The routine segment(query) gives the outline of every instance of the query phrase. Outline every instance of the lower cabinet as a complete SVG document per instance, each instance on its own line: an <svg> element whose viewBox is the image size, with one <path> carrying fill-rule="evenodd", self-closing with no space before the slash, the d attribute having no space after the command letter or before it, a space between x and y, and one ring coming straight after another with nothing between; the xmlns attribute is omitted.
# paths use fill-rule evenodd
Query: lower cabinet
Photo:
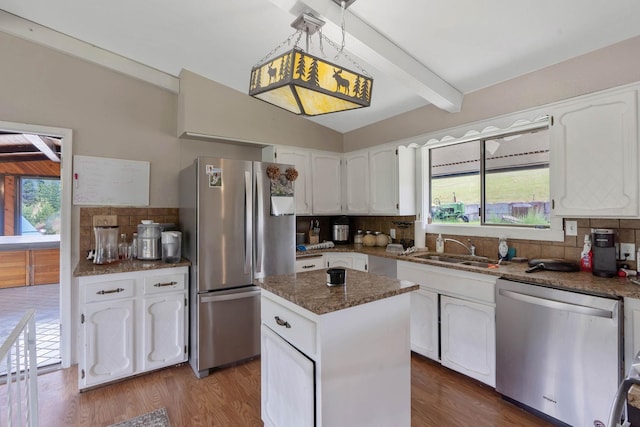
<svg viewBox="0 0 640 427"><path fill-rule="evenodd" d="M79 385L80 390L166 366L181 363L187 360L187 297L188 267L163 269L78 277L80 308Z"/></svg>
<svg viewBox="0 0 640 427"><path fill-rule="evenodd" d="M415 352L440 362L442 365L495 387L495 287L496 277L482 274L403 261L398 261L398 279L410 280L421 285L419 290L411 294L411 349Z"/></svg>
<svg viewBox="0 0 640 427"><path fill-rule="evenodd" d="M324 258L322 254L318 255L306 256L296 259L295 265L295 269L296 273L300 272L309 271L325 268L324 262Z"/></svg>
<svg viewBox="0 0 640 427"><path fill-rule="evenodd" d="M495 307L441 295L440 305L441 315L441 324L440 328L441 338L441 364L447 367L495 387Z"/></svg>
<svg viewBox="0 0 640 427"><path fill-rule="evenodd" d="M411 294L411 318L410 322L411 350L415 352L435 360L439 360L439 345L438 310L439 306L438 301L438 293L421 288Z"/></svg>
<svg viewBox="0 0 640 427"><path fill-rule="evenodd" d="M365 254L349 252L328 252L324 254L324 263L327 268L336 267L340 267L349 268L361 271L368 271L368 256Z"/></svg>

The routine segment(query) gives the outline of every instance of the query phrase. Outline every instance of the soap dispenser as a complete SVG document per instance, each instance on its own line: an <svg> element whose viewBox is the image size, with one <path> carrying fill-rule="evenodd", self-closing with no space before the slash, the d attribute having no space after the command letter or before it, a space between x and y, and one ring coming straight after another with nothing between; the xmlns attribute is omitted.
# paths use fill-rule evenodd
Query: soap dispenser
<svg viewBox="0 0 640 427"><path fill-rule="evenodd" d="M500 260L506 259L508 255L508 247L507 240L506 236L500 236L499 239L498 251Z"/></svg>
<svg viewBox="0 0 640 427"><path fill-rule="evenodd" d="M439 253L444 253L444 240L441 235L442 234L439 234L436 240L436 252Z"/></svg>

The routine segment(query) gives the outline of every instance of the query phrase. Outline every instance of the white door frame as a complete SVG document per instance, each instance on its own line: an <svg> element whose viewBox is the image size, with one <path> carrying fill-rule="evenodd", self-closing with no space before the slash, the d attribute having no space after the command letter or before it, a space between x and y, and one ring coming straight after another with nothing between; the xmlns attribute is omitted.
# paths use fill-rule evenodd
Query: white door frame
<svg viewBox="0 0 640 427"><path fill-rule="evenodd" d="M30 133L61 138L62 159L60 175L61 183L61 224L60 247L60 322L61 326L60 347L61 362L64 369L70 367L72 359L71 347L74 340L72 334L71 312L72 290L71 251L72 243L71 238L72 184L72 129L0 121L0 131L5 131L19 133Z"/></svg>

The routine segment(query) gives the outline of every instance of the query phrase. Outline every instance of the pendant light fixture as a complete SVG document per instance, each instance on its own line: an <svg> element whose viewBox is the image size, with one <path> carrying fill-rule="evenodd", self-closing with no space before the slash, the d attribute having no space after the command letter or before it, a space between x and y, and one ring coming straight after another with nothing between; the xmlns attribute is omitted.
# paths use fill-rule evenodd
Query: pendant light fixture
<svg viewBox="0 0 640 427"><path fill-rule="evenodd" d="M344 14L347 3L351 4L354 0L340 2L342 11L342 43L340 47L322 34L322 27L325 22L309 13L302 14L290 25L298 30L251 69L249 95L299 115L312 116L366 107L370 106L373 79L347 55L343 52L345 35ZM324 57L323 40L337 50L336 59L341 55L352 62L361 72L353 71L308 53L311 35L318 33L320 49ZM272 58L282 46L289 43L297 36L293 49ZM306 39L306 51L297 46L304 32Z"/></svg>

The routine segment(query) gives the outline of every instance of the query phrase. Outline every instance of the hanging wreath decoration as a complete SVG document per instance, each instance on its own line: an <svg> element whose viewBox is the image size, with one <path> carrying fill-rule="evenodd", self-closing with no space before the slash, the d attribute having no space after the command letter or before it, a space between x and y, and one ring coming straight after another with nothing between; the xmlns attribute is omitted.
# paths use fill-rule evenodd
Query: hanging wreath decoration
<svg viewBox="0 0 640 427"><path fill-rule="evenodd" d="M276 180L280 178L281 174L279 167L274 165L272 165L267 167L266 172L267 176L272 180ZM298 171L294 168L287 168L285 172L285 176L288 181L295 181L298 176Z"/></svg>

